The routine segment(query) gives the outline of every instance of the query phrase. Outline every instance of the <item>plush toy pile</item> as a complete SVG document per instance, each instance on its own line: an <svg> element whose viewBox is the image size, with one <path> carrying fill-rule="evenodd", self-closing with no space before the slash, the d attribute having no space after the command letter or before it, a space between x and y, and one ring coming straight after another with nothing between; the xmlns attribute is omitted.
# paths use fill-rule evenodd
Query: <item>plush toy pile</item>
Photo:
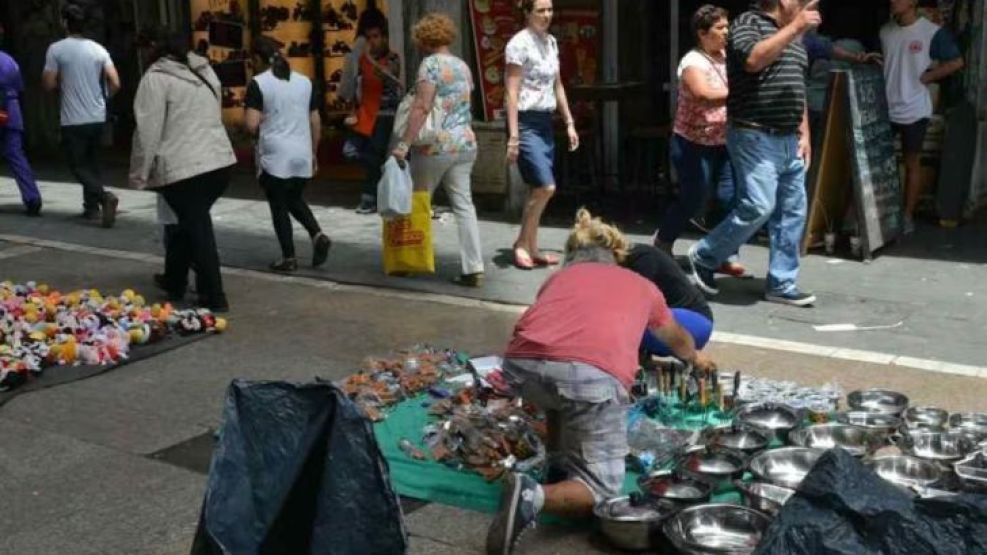
<svg viewBox="0 0 987 555"><path fill-rule="evenodd" d="M16 284L6 281L0 283L0 391L15 387L52 366L75 365L109 365L126 359L132 345L155 342L172 333L189 334L224 331L228 322L203 309L176 310L171 304L147 304L142 296L129 289L116 296L103 296L97 289L81 290L63 294L43 284Z"/></svg>

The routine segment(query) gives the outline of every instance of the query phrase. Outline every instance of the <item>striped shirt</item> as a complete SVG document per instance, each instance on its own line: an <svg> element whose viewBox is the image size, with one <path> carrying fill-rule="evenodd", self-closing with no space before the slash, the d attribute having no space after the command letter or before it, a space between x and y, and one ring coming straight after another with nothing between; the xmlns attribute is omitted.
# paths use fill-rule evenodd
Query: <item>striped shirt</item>
<svg viewBox="0 0 987 555"><path fill-rule="evenodd" d="M728 81L730 85L728 100L728 119L744 121L785 131L796 132L802 120L806 104L806 78L808 67L808 58L801 40L792 41L774 63L757 73L750 73L745 68L745 63L757 44L778 32L779 26L775 20L763 12L749 11L740 15L731 26L727 50Z"/></svg>

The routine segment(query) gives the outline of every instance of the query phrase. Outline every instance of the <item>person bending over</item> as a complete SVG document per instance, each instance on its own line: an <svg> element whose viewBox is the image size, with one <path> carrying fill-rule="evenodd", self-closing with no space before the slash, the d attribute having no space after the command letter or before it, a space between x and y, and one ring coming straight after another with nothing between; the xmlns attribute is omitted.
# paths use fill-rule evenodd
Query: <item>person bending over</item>
<svg viewBox="0 0 987 555"><path fill-rule="evenodd" d="M522 532L532 525L541 511L561 516L582 517L589 516L595 503L619 494L626 474L624 459L627 454L626 413L629 402L628 392L638 371L638 351L641 334L649 328L677 357L707 371L716 368L712 361L696 351L692 338L675 320L661 292L652 282L618 265L626 257L629 243L617 229L605 224L581 209L565 247L565 267L547 279L533 304L516 324L503 364L504 379L515 392L545 412L547 420L548 475L562 479L542 486L526 474L512 473L505 480L499 510L488 531L486 543L487 554L510 554Z"/></svg>

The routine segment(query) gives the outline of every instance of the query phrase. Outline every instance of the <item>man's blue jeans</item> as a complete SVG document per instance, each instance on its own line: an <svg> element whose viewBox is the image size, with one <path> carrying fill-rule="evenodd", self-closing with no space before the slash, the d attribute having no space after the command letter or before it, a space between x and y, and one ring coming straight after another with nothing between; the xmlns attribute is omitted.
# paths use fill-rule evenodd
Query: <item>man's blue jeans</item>
<svg viewBox="0 0 987 555"><path fill-rule="evenodd" d="M756 130L729 127L727 143L736 178L737 202L734 208L720 224L698 243L695 253L697 263L709 269L717 268L742 245L750 239L762 225L767 224L770 238L770 259L766 286L769 293L787 293L795 288L799 269L799 256L806 218L805 165L798 155L798 135L772 135Z"/></svg>

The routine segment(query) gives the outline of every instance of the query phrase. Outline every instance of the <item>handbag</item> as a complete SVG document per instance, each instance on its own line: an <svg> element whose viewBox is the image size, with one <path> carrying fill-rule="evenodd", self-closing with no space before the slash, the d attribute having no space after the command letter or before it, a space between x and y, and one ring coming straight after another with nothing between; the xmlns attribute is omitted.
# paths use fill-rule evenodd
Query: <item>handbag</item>
<svg viewBox="0 0 987 555"><path fill-rule="evenodd" d="M436 98L433 102L433 106L417 136L411 142L412 146L423 146L435 143L445 119L445 113ZM394 136L397 140L401 140L408 127L411 109L415 99L415 92L409 92L400 103L395 113Z"/></svg>

